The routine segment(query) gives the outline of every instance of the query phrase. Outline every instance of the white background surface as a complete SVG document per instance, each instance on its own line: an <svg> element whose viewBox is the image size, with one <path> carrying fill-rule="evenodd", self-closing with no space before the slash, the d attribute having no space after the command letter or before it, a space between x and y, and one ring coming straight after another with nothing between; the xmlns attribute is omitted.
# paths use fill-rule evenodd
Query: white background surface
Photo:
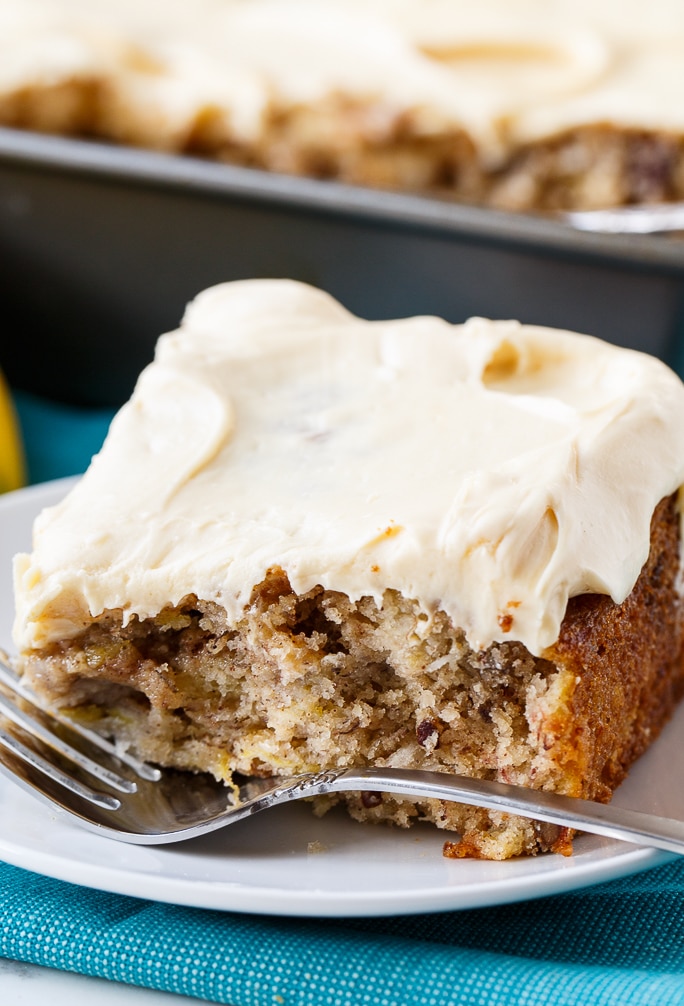
<svg viewBox="0 0 684 1006"><path fill-rule="evenodd" d="M97 978L92 978L0 958L0 1002L5 1006L84 1006L158 1006L184 1006L190 1004L200 1006L207 1001L179 995L134 987Z"/></svg>

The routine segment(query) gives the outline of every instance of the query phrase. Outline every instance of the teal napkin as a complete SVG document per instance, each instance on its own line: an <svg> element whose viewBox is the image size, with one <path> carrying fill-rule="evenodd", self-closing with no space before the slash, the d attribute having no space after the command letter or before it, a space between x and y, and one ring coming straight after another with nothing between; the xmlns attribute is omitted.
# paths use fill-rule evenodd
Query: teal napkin
<svg viewBox="0 0 684 1006"><path fill-rule="evenodd" d="M23 391L13 391L13 397L23 441L29 482L38 483L82 473L101 446L114 413L112 408L81 408L50 401Z"/></svg>
<svg viewBox="0 0 684 1006"><path fill-rule="evenodd" d="M624 1006L667 1006L684 1003L684 863L676 862L649 872L575 893L516 905L421 916L373 920L303 920L248 916L164 905L81 888L0 864L0 955L16 959L237 1006L338 1006L542 1006Z"/></svg>
<svg viewBox="0 0 684 1006"><path fill-rule="evenodd" d="M241 915L166 905L79 887L0 864L0 956L186 995L233 1006L338 1006L485 1006L503 1004L521 1006L603 1006L684 1004L684 859L632 877L556 897L493 908L384 919L307 920ZM104 438L113 410L81 410L17 393L16 401L32 482L82 472Z"/></svg>

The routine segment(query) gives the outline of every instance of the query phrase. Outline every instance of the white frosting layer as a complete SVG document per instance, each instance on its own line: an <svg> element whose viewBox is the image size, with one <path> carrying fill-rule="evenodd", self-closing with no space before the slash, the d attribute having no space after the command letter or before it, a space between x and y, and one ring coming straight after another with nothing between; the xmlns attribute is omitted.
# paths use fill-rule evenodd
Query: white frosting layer
<svg viewBox="0 0 684 1006"><path fill-rule="evenodd" d="M117 414L103 449L66 500L37 519L33 554L16 559L16 643L24 649L77 633L85 621L109 608L147 617L193 593L221 604L235 620L270 567L281 566L299 593L320 584L357 598L393 588L419 601L427 614L444 609L476 648L497 640L520 639L536 654L556 640L569 596L587 592L607 593L618 603L630 592L648 553L650 520L657 502L684 484L684 386L665 365L651 357L571 333L477 318L457 327L432 317L380 322L361 321L324 293L296 282L256 280L220 285L204 292L189 306L180 329L160 339L155 360L142 374L131 401Z"/></svg>
<svg viewBox="0 0 684 1006"><path fill-rule="evenodd" d="M470 0L0 0L0 95L74 78L94 80L102 86L102 132L115 138L173 149L182 146L197 124L207 123L229 143L261 144L267 138L266 111L322 103L340 97L373 104L378 133L408 111L426 133L463 127L474 139L483 162L493 164L517 144L579 125L606 121L637 127L684 130L684 103L677 99L684 86L684 5L675 0Z"/></svg>

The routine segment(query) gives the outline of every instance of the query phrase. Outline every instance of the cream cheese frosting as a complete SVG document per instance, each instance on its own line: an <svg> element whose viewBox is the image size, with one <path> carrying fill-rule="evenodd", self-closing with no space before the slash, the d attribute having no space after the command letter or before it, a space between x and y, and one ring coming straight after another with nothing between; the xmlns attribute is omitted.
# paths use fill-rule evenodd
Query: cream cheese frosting
<svg viewBox="0 0 684 1006"><path fill-rule="evenodd" d="M557 639L569 596L600 592L620 603L630 592L649 551L650 520L657 502L684 484L684 385L657 359L565 331L476 318L458 326L430 316L372 323L355 317L324 292L292 281L252 280L213 286L189 305L179 329L160 338L154 361L142 372L131 400L117 413L101 452L64 502L43 512L35 524L33 553L16 557L16 643L22 650L73 636L93 617L113 608L144 619L191 593L224 606L231 622L240 617L253 588L272 566L284 569L297 593L319 585L357 598L393 589L418 602L427 617L444 610L478 650L495 640L518 639L537 655Z"/></svg>

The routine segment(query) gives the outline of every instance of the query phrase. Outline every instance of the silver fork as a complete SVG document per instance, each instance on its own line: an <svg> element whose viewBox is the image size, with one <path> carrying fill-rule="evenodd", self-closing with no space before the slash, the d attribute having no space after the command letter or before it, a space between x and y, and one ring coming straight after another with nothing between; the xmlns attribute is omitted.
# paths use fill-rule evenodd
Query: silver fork
<svg viewBox="0 0 684 1006"><path fill-rule="evenodd" d="M578 230L610 234L640 234L644 235L684 231L684 202L675 203L649 204L620 206L603 209L570 211L560 214L562 220Z"/></svg>
<svg viewBox="0 0 684 1006"><path fill-rule="evenodd" d="M286 778L248 779L235 791L209 776L158 768L141 761L63 715L43 709L8 664L0 660L0 771L27 791L87 829L115 840L136 844L164 844L188 839L219 829L277 805L318 795L346 791L382 792L416 799L433 798L515 813L538 820L677 853L684 853L684 822L507 784L419 770L387 768L358 768L331 770Z"/></svg>

